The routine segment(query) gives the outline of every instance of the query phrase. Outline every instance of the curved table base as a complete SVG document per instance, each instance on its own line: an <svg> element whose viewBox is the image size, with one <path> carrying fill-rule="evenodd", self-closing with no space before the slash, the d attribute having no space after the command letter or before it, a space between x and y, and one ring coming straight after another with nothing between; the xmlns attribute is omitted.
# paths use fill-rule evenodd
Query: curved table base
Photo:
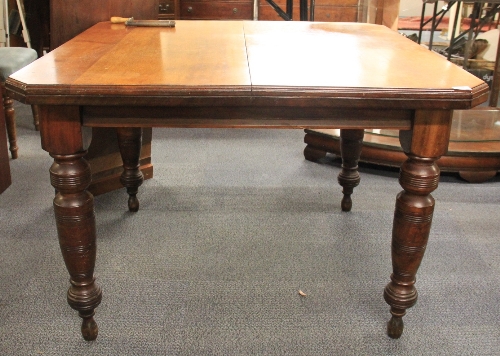
<svg viewBox="0 0 500 356"><path fill-rule="evenodd" d="M500 169L500 145L493 141L489 146L489 150L485 150L485 143L477 142L460 143L450 142L448 153L436 162L442 172L456 172L465 180L472 183L478 183L486 181L495 176ZM380 165L399 168L406 159L397 137L390 137L377 135L366 132L364 138L360 161ZM307 145L304 151L304 155L307 160L316 161L326 156L327 152L340 156L340 139L338 135L338 130L305 130L304 141Z"/></svg>

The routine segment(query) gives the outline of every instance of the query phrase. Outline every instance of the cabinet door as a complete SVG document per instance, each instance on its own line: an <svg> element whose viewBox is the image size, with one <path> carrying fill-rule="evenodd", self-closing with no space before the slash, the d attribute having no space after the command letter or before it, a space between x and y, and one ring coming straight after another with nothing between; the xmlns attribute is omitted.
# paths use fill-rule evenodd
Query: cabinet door
<svg viewBox="0 0 500 356"><path fill-rule="evenodd" d="M196 19L224 20L253 20L253 0L225 1L197 0L186 1L180 0L180 18L193 20Z"/></svg>

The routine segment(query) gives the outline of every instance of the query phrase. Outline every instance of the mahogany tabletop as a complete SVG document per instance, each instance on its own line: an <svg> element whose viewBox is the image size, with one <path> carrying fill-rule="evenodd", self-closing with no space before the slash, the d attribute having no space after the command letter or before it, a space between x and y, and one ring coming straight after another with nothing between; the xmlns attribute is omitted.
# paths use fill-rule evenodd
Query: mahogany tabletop
<svg viewBox="0 0 500 356"><path fill-rule="evenodd" d="M360 99L370 107L387 107L387 100L392 99L391 106L406 108L467 109L487 100L488 87L484 82L433 52L382 26L372 24L259 21L176 21L175 28L133 27L103 21L11 76L6 85L16 99L32 104L76 104L101 103L107 105L129 104L132 97L135 104L157 103L153 98L183 96L196 97L200 100L223 96L248 98L271 96ZM309 105L323 105L317 101Z"/></svg>
<svg viewBox="0 0 500 356"><path fill-rule="evenodd" d="M67 297L68 304L82 317L82 335L87 340L95 340L99 331L93 315L103 296L93 274L96 256L96 226L93 197L87 190L92 180L90 167L84 158L91 139L91 126L115 127L123 165L120 181L127 190L129 212L139 211L138 190L143 181L139 163L143 127L245 127L340 128L342 166L337 180L343 188L342 210L350 212L352 205L351 194L361 180L357 168L365 128L389 128L399 130L399 140L407 159L401 166L399 183L403 189L396 197L391 248L393 272L384 291L384 299L389 304L391 316L387 329L389 337L399 338L403 331L403 316L417 301L416 274L427 245L435 203L431 194L439 184L439 169L436 162L448 149L453 110L470 108L488 100L488 85L437 54L382 26L369 24L345 23L234 21L177 21L175 28L145 27L127 27L122 24L99 23L11 76L6 82L7 92L16 99L39 106L42 147L55 159L50 169L51 183L57 193L54 199L54 209L60 246L71 279Z"/></svg>

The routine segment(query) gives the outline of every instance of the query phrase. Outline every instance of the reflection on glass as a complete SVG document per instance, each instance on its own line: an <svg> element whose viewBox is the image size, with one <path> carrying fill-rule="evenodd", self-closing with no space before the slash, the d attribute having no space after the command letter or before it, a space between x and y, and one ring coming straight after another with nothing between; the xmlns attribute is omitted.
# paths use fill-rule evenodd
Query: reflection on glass
<svg viewBox="0 0 500 356"><path fill-rule="evenodd" d="M457 142L477 142L500 141L500 110L494 109L489 109L485 110L456 110L454 113L450 138L450 141ZM372 129L370 130L365 130L367 135L376 135L390 137L399 137L399 130L381 129Z"/></svg>

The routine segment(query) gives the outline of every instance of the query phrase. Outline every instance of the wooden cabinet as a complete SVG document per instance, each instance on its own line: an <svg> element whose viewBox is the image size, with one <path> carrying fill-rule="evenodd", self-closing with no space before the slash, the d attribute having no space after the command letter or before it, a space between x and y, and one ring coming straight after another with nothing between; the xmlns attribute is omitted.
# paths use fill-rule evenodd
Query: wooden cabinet
<svg viewBox="0 0 500 356"><path fill-rule="evenodd" d="M221 20L253 20L253 0L229 0L223 1L201 0L187 0L189 1L179 0L180 6L179 15L181 19L187 19L191 20L198 19Z"/></svg>
<svg viewBox="0 0 500 356"><path fill-rule="evenodd" d="M330 22L334 21L339 22L357 22L359 19L359 15L362 10L361 7L362 0L316 0L315 4L314 21L325 21ZM283 20L278 14L269 4L266 0L259 0L258 12L258 19L261 20ZM300 20L300 5L299 0L293 0L293 20ZM286 0L276 0L275 3L279 5L282 10L286 12ZM308 5L311 4L308 0ZM308 6L308 13L310 10Z"/></svg>
<svg viewBox="0 0 500 356"><path fill-rule="evenodd" d="M314 21L326 21L349 22L358 22L358 14L359 10L358 5L358 0L339 0L335 1L321 0L317 0L315 6Z"/></svg>
<svg viewBox="0 0 500 356"><path fill-rule="evenodd" d="M130 17L137 19L153 19L158 17L159 5L159 0L87 0L83 1L77 0L50 0L50 45L52 49L57 47L98 22L103 21L109 21L111 16Z"/></svg>
<svg viewBox="0 0 500 356"><path fill-rule="evenodd" d="M167 20L174 19L176 18L175 13L176 7L176 3L178 3L178 0L160 0L159 2L159 6L158 13L159 11L158 19L163 20Z"/></svg>
<svg viewBox="0 0 500 356"><path fill-rule="evenodd" d="M263 20L283 20L266 0L223 0L219 1L205 0L160 0L159 19L197 19L226 20L231 19L250 20L254 19ZM385 17L385 9L388 8L397 14L399 9L399 0L315 0L314 21L341 22L361 22L382 23L382 9ZM300 21L300 0L293 0L293 20ZM273 0L285 12L287 0ZM309 6L311 1L308 1L308 15L310 11ZM258 12L254 15L254 6ZM377 21L377 16L381 18Z"/></svg>

